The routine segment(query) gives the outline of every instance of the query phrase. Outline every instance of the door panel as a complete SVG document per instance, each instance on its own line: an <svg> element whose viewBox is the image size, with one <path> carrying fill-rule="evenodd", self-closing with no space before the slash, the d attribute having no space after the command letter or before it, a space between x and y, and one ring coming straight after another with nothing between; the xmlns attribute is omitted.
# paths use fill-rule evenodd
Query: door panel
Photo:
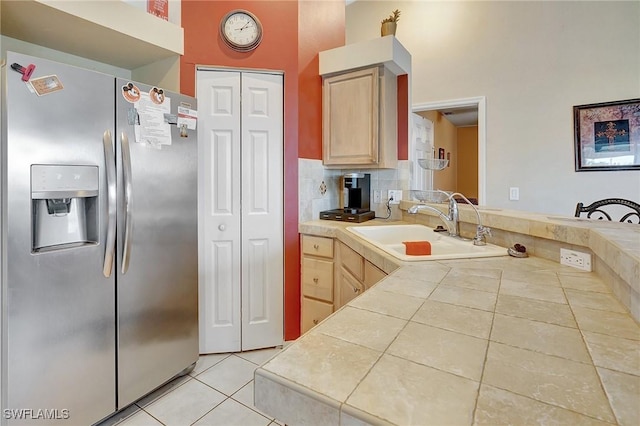
<svg viewBox="0 0 640 426"><path fill-rule="evenodd" d="M424 169L419 165L417 160L425 158L429 159L433 157L434 148L433 145L433 123L429 120L417 114L411 113L412 127L412 141L410 151L410 158L413 162L413 177L412 188L422 190L433 189L433 171Z"/></svg>
<svg viewBox="0 0 640 426"><path fill-rule="evenodd" d="M7 409L66 409L75 424L91 424L115 411L115 273L108 278L103 275L103 267L107 218L107 192L103 138L106 129L114 134L114 79L106 75L18 54L7 53L7 63L34 64L36 76L57 75L64 89L42 96L30 92L18 73L11 71L6 75L6 121L3 135L2 196L4 270L3 275L3 329L3 379L8 386L6 395L2 395ZM98 217L98 244L36 253L32 251L32 235L31 168L33 164L56 165L84 165L98 168L98 195L95 206ZM34 418L26 420L9 424L34 424ZM41 419L35 423L49 424Z"/></svg>
<svg viewBox="0 0 640 426"><path fill-rule="evenodd" d="M242 351L279 345L283 342L283 137L283 75L255 73L242 73L242 168L243 172L242 185L242 245L243 259L242 268L243 277L242 282Z"/></svg>
<svg viewBox="0 0 640 426"><path fill-rule="evenodd" d="M199 157L200 207L200 353L239 351L283 344L283 76L259 73L206 70L197 72L197 95L200 100L199 123L202 140ZM220 248L224 242L225 259L210 254L211 247Z"/></svg>
<svg viewBox="0 0 640 426"><path fill-rule="evenodd" d="M241 180L240 165L240 75L236 72L212 71L198 73L197 96L200 100L199 117L199 133L201 137L199 148L199 191L200 207L199 216L200 240L199 285L200 353L240 351L241 325L241 273L240 269L241 243L240 184Z"/></svg>
<svg viewBox="0 0 640 426"><path fill-rule="evenodd" d="M198 356L197 281L197 144L195 130L187 130L187 137L181 137L177 126L171 125L171 144L158 148L135 140L133 125L128 122L134 106L117 93L117 111L118 141L116 154L118 182L118 260L117 267L118 351L118 407L122 408L170 379L195 362ZM169 102L172 114L177 114L178 105L185 103L196 109L195 99L166 91L164 103ZM126 240L127 217L124 210L128 202L131 212L130 258L128 270L123 268L123 256ZM131 163L131 199L127 201L124 189L125 183L126 148L125 135L128 139ZM152 87L136 83L142 93L148 93ZM119 79L118 88L128 82Z"/></svg>

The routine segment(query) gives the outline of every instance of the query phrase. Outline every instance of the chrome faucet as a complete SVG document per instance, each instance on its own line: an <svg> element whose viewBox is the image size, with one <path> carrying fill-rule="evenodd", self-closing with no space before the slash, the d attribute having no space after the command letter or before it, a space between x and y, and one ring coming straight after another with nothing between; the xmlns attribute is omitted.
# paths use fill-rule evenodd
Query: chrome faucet
<svg viewBox="0 0 640 426"><path fill-rule="evenodd" d="M459 232L459 215L458 206L454 196L459 196L471 206L476 214L477 222L476 234L473 239L473 244L479 246L487 245L486 236L491 236L491 229L482 225L479 213L475 206L461 193L450 193L443 191L438 191L446 194L449 202L448 214L446 215L436 208L426 205L414 205L408 209L408 214L415 214L420 210L426 209L435 212L443 221L447 226L449 235L453 237L460 237Z"/></svg>
<svg viewBox="0 0 640 426"><path fill-rule="evenodd" d="M414 205L408 209L408 214L416 214L420 210L424 210L424 209L432 211L438 214L447 227L448 232L451 237L459 237L459 213L457 203L453 197L453 194L450 195L444 191L439 191L447 194L449 203L448 213L446 216L443 212L436 208L428 205Z"/></svg>

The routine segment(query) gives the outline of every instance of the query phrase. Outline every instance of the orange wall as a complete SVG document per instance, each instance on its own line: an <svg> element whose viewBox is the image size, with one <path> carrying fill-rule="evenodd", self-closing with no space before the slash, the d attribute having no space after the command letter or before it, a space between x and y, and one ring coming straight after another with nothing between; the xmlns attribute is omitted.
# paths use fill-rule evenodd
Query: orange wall
<svg viewBox="0 0 640 426"><path fill-rule="evenodd" d="M472 126L470 127L458 127L457 132L457 190L465 195L469 198L478 198L478 126Z"/></svg>
<svg viewBox="0 0 640 426"><path fill-rule="evenodd" d="M180 61L180 81L182 93L195 95L195 65L203 65L277 70L284 71L284 154L285 158L284 183L285 210L284 214L285 274L285 340L296 339L300 334L300 285L298 219L298 158L321 158L321 81L318 73L317 52L344 45L344 3L339 1L206 1L182 0L182 22L185 38L185 52ZM263 38L261 43L253 52L239 53L228 49L218 34L219 22L226 13L234 9L247 9L259 18L263 27Z"/></svg>

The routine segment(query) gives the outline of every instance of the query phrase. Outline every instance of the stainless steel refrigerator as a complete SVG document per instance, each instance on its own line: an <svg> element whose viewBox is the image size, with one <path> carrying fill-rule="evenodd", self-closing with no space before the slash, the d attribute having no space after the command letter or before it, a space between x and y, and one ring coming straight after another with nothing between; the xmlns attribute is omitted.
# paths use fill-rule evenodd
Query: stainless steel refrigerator
<svg viewBox="0 0 640 426"><path fill-rule="evenodd" d="M1 204L1 314L1 421L46 424L91 425L121 409L193 366L198 358L197 271L197 134L192 125L174 124L180 120L179 107L192 113L196 110L196 99L99 73L8 51L2 73L2 142L0 158ZM141 114L140 94L162 102L158 107L171 109L160 116L164 122L148 126L170 127L170 135L156 143L135 133L146 125ZM35 66L28 82L15 64L21 65L24 73L30 63Z"/></svg>

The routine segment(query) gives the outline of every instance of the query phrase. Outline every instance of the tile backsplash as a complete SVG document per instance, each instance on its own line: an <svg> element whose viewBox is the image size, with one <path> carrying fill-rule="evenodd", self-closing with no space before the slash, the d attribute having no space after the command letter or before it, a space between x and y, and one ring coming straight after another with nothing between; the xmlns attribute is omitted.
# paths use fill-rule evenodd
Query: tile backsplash
<svg viewBox="0 0 640 426"><path fill-rule="evenodd" d="M353 172L366 173L371 174L371 209L375 211L377 217L387 218L388 213L386 205L387 199L387 191L391 189L399 189L403 191L403 199L408 199L409 193L411 162L406 160L399 161L397 169L329 169L324 167L321 160L304 159L300 158L298 162L299 186L298 196L299 200L299 223L318 219L321 211L333 209L341 207L341 198L342 194L341 179L342 174ZM402 216L396 205L391 205L391 214L390 219L399 220ZM373 203L373 191L381 191L381 203Z"/></svg>

